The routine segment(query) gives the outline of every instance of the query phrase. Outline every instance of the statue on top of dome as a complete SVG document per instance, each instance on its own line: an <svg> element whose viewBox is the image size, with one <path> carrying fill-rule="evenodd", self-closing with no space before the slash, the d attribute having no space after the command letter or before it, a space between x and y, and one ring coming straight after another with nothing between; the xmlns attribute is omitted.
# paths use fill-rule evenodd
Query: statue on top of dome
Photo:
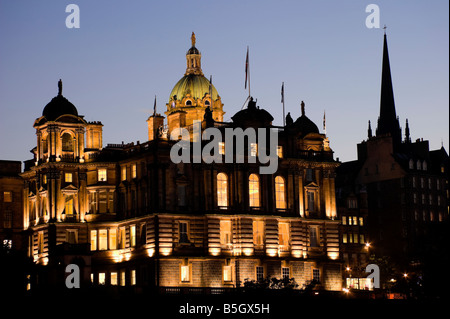
<svg viewBox="0 0 450 319"><path fill-rule="evenodd" d="M193 31L191 37L192 47L195 47L196 39L195 34Z"/></svg>

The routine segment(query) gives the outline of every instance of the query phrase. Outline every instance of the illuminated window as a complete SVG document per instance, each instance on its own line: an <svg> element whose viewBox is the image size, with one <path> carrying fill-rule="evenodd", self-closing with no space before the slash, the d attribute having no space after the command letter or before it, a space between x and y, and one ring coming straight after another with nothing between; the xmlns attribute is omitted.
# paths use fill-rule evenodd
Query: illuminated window
<svg viewBox="0 0 450 319"><path fill-rule="evenodd" d="M132 247L136 246L136 227L137 226L133 225L131 226L130 227L130 244Z"/></svg>
<svg viewBox="0 0 450 319"><path fill-rule="evenodd" d="M106 182L107 180L107 169L103 168L102 169L98 169L98 181L101 182Z"/></svg>
<svg viewBox="0 0 450 319"><path fill-rule="evenodd" d="M12 202L12 192L10 191L4 191L3 194L3 202Z"/></svg>
<svg viewBox="0 0 450 319"><path fill-rule="evenodd" d="M186 222L179 222L179 243L189 243L188 227L188 223Z"/></svg>
<svg viewBox="0 0 450 319"><path fill-rule="evenodd" d="M225 155L225 143L223 142L219 142L219 154L221 155Z"/></svg>
<svg viewBox="0 0 450 319"><path fill-rule="evenodd" d="M232 281L232 266L230 265L227 265L223 266L223 281L230 282L228 281Z"/></svg>
<svg viewBox="0 0 450 319"><path fill-rule="evenodd" d="M137 166L138 165L134 164L132 166L132 177L133 179L137 177Z"/></svg>
<svg viewBox="0 0 450 319"><path fill-rule="evenodd" d="M255 174L251 174L249 177L249 206L252 207L259 207L260 205L260 197L259 180L258 176Z"/></svg>
<svg viewBox="0 0 450 319"><path fill-rule="evenodd" d="M121 249L125 248L126 244L126 237L125 228L123 227L122 226L119 230L119 249Z"/></svg>
<svg viewBox="0 0 450 319"><path fill-rule="evenodd" d="M311 226L309 229L309 233L310 247L318 247L319 245L318 233L318 229L317 226Z"/></svg>
<svg viewBox="0 0 450 319"><path fill-rule="evenodd" d="M126 174L127 176L126 171L126 166L123 166L121 169L121 180L124 181L125 181L127 177Z"/></svg>
<svg viewBox="0 0 450 319"><path fill-rule="evenodd" d="M91 230L90 235L90 242L91 250L93 251L97 250L97 230Z"/></svg>
<svg viewBox="0 0 450 319"><path fill-rule="evenodd" d="M359 234L355 233L353 235L353 241L354 243L358 243L358 235Z"/></svg>
<svg viewBox="0 0 450 319"><path fill-rule="evenodd" d="M278 224L279 236L279 245L284 246L288 246L289 244L289 223L285 222L281 222Z"/></svg>
<svg viewBox="0 0 450 319"><path fill-rule="evenodd" d="M220 241L221 245L228 245L232 243L232 225L230 220L221 220L220 223Z"/></svg>
<svg viewBox="0 0 450 319"><path fill-rule="evenodd" d="M67 198L66 196L65 207L65 214L71 216L69 215L73 215L74 212L73 207L73 200L72 196L68 196Z"/></svg>
<svg viewBox="0 0 450 319"><path fill-rule="evenodd" d="M257 144L258 143L250 143L250 155L254 157L257 156L258 149Z"/></svg>
<svg viewBox="0 0 450 319"><path fill-rule="evenodd" d="M342 241L344 244L347 243L347 234L343 234Z"/></svg>
<svg viewBox="0 0 450 319"><path fill-rule="evenodd" d="M285 185L285 183L284 179L280 176L277 176L276 178L275 176L275 190L276 204L276 208L279 209L285 209L286 207Z"/></svg>
<svg viewBox="0 0 450 319"><path fill-rule="evenodd" d="M130 275L130 284L132 285L136 285L136 270L132 269L134 270L131 270Z"/></svg>
<svg viewBox="0 0 450 319"><path fill-rule="evenodd" d="M360 244L364 244L365 242L364 234L360 234Z"/></svg>
<svg viewBox="0 0 450 319"><path fill-rule="evenodd" d="M313 270L313 280L318 281L316 282L320 282L320 270L315 268Z"/></svg>
<svg viewBox="0 0 450 319"><path fill-rule="evenodd" d="M116 228L113 228L109 229L109 249L117 249L117 232Z"/></svg>
<svg viewBox="0 0 450 319"><path fill-rule="evenodd" d="M110 284L113 285L118 285L118 276L117 272L111 272L110 275Z"/></svg>
<svg viewBox="0 0 450 319"><path fill-rule="evenodd" d="M363 217L359 217L359 225L362 226L364 225L363 220L364 220Z"/></svg>
<svg viewBox="0 0 450 319"><path fill-rule="evenodd" d="M262 246L264 243L264 221L263 221L257 220L259 221L253 221L253 242L255 246Z"/></svg>
<svg viewBox="0 0 450 319"><path fill-rule="evenodd" d="M283 158L283 147L281 146L277 146L277 155L279 158Z"/></svg>
<svg viewBox="0 0 450 319"><path fill-rule="evenodd" d="M47 184L47 175L43 175L43 184Z"/></svg>
<svg viewBox="0 0 450 319"><path fill-rule="evenodd" d="M65 182L67 183L71 183L72 181L72 173L65 173Z"/></svg>
<svg viewBox="0 0 450 319"><path fill-rule="evenodd" d="M228 205L228 178L226 174L222 173L218 173L217 176L217 205L220 207L227 207Z"/></svg>
<svg viewBox="0 0 450 319"><path fill-rule="evenodd" d="M99 273L98 276L98 284L101 285L105 285L106 283L106 274L104 273Z"/></svg>
<svg viewBox="0 0 450 319"><path fill-rule="evenodd" d="M357 216L353 216L353 225L357 225Z"/></svg>
<svg viewBox="0 0 450 319"><path fill-rule="evenodd" d="M347 217L346 216L342 216L342 225L347 225Z"/></svg>
<svg viewBox="0 0 450 319"><path fill-rule="evenodd" d="M100 229L98 232L99 239L98 248L100 250L107 250L107 230L105 229Z"/></svg>
<svg viewBox="0 0 450 319"><path fill-rule="evenodd" d="M189 282L190 280L190 266L188 265L181 265L180 273L181 277L181 282Z"/></svg>
<svg viewBox="0 0 450 319"><path fill-rule="evenodd" d="M120 273L120 284L121 286L125 286L126 282L126 275L125 270L121 270Z"/></svg>

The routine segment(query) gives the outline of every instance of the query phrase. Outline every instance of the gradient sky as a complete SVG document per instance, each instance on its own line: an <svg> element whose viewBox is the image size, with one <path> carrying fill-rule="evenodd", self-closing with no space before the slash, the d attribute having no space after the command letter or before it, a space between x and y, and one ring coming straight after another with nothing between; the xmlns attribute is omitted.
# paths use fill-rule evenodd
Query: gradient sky
<svg viewBox="0 0 450 319"><path fill-rule="evenodd" d="M29 151L37 144L33 121L42 115L43 108L57 93L57 81L63 79L63 95L71 101L87 121L100 121L104 124L103 135L104 147L108 143L147 141L147 119L153 108L154 95L157 95L157 112L164 113L172 88L185 72L185 53L189 48L191 31L196 32L197 48L202 52L202 69L208 80L211 75L224 105L224 120L228 121L242 106L248 94L244 87L244 70L246 47L250 46L251 93L258 101L258 105L273 114L275 125L282 125L282 107L280 101L281 82L285 82L286 113L290 112L294 120L300 115L300 101L305 100L307 116L322 130L322 117L325 109L330 145L341 162L356 159L356 144L367 138L367 123L370 119L374 130L379 111L383 29L368 29L365 25L367 4L379 5L381 26L386 24L396 107L402 128L408 117L412 139L423 138L430 141L431 149L441 148L441 139L447 151L449 144L449 6L448 1L286 1L238 0L204 1L84 1L80 0L26 1L0 0L0 159L23 160L33 158ZM80 7L80 29L68 29L65 25L67 14L64 9L72 2Z"/></svg>

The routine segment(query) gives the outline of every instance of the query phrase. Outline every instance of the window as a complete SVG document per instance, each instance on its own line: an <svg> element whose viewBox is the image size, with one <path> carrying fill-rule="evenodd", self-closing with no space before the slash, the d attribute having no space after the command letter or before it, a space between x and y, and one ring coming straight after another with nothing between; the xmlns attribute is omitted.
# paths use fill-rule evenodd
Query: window
<svg viewBox="0 0 450 319"><path fill-rule="evenodd" d="M345 245L347 242L347 234L343 234L342 241Z"/></svg>
<svg viewBox="0 0 450 319"><path fill-rule="evenodd" d="M251 143L250 146L250 155L254 157L258 156L257 155L258 150L257 143Z"/></svg>
<svg viewBox="0 0 450 319"><path fill-rule="evenodd" d="M278 146L277 149L277 155L279 158L283 158L283 148L282 146Z"/></svg>
<svg viewBox="0 0 450 319"><path fill-rule="evenodd" d="M106 274L102 272L103 273L99 273L98 276L98 284L101 285L105 285L106 283Z"/></svg>
<svg viewBox="0 0 450 319"><path fill-rule="evenodd" d="M281 222L278 224L279 230L279 245L282 246L288 246L289 244L289 223L285 222Z"/></svg>
<svg viewBox="0 0 450 319"><path fill-rule="evenodd" d="M282 278L285 279L289 279L290 277L290 271L289 267L282 267Z"/></svg>
<svg viewBox="0 0 450 319"><path fill-rule="evenodd" d="M429 205L433 205L433 199L432 195L429 195Z"/></svg>
<svg viewBox="0 0 450 319"><path fill-rule="evenodd" d="M132 173L131 171L132 177L133 179L137 177L137 166L138 165L134 164L132 166Z"/></svg>
<svg viewBox="0 0 450 319"><path fill-rule="evenodd" d="M117 249L117 232L116 228L113 228L109 229L109 249Z"/></svg>
<svg viewBox="0 0 450 319"><path fill-rule="evenodd" d="M318 231L317 226L311 226L309 229L309 233L310 247L317 247L319 246L318 239Z"/></svg>
<svg viewBox="0 0 450 319"><path fill-rule="evenodd" d="M315 195L314 191L307 191L307 210L310 211L310 212L315 210Z"/></svg>
<svg viewBox="0 0 450 319"><path fill-rule="evenodd" d="M6 202L12 202L13 198L12 200L12 192L10 191L4 191L3 194L3 201Z"/></svg>
<svg viewBox="0 0 450 319"><path fill-rule="evenodd" d="M351 199L348 199L348 208L353 209L357 208L357 199L353 198L349 198Z"/></svg>
<svg viewBox="0 0 450 319"><path fill-rule="evenodd" d="M359 225L362 226L364 225L363 221L364 221L363 217L359 217Z"/></svg>
<svg viewBox="0 0 450 319"><path fill-rule="evenodd" d="M90 235L90 241L91 251L93 251L97 250L97 230L91 230Z"/></svg>
<svg viewBox="0 0 450 319"><path fill-rule="evenodd" d="M230 265L225 265L223 268L223 281L228 282L232 281L232 266Z"/></svg>
<svg viewBox="0 0 450 319"><path fill-rule="evenodd" d="M275 190L276 208L279 209L285 209L286 207L285 185L285 182L283 178L284 177L278 176L276 177L275 178Z"/></svg>
<svg viewBox="0 0 450 319"><path fill-rule="evenodd" d="M414 163L412 159L410 159L409 164L409 169L414 169Z"/></svg>
<svg viewBox="0 0 450 319"><path fill-rule="evenodd" d="M42 180L43 184L47 184L47 175L43 175L43 179Z"/></svg>
<svg viewBox="0 0 450 319"><path fill-rule="evenodd" d="M436 189L439 190L440 190L440 181L438 180L436 180Z"/></svg>
<svg viewBox="0 0 450 319"><path fill-rule="evenodd" d="M98 197L99 213L105 213L107 212L108 198L107 200L108 194L106 190L100 190L98 194Z"/></svg>
<svg viewBox="0 0 450 319"><path fill-rule="evenodd" d="M67 229L66 232L66 242L70 244L77 244L78 240L77 231L76 229Z"/></svg>
<svg viewBox="0 0 450 319"><path fill-rule="evenodd" d="M192 105L192 101L190 100L186 100L185 105L187 106L191 106ZM192 67L193 65L193 60L192 62Z"/></svg>
<svg viewBox="0 0 450 319"><path fill-rule="evenodd" d="M415 188L416 188L416 177L414 177L416 176L412 177L412 187Z"/></svg>
<svg viewBox="0 0 450 319"><path fill-rule="evenodd" d="M126 275L125 270L121 270L120 273L120 284L121 286L125 286L126 282Z"/></svg>
<svg viewBox="0 0 450 319"><path fill-rule="evenodd" d="M256 221L257 220L253 221L253 242L255 246L262 246L264 243L264 221L260 220Z"/></svg>
<svg viewBox="0 0 450 319"><path fill-rule="evenodd" d="M417 170L421 170L421 164L420 160L417 160L416 167L417 165Z"/></svg>
<svg viewBox="0 0 450 319"><path fill-rule="evenodd" d="M186 207L186 185L177 185L178 204L178 206L184 207L185 205Z"/></svg>
<svg viewBox="0 0 450 319"><path fill-rule="evenodd" d="M252 173L249 177L249 206L252 207L259 207L260 205L260 196L259 183L259 179L257 175Z"/></svg>
<svg viewBox="0 0 450 319"><path fill-rule="evenodd" d="M110 284L113 285L118 285L118 276L117 272L111 272L110 275Z"/></svg>
<svg viewBox="0 0 450 319"><path fill-rule="evenodd" d="M134 269L132 269L130 273L130 284L132 285L136 285L136 270Z"/></svg>
<svg viewBox="0 0 450 319"><path fill-rule="evenodd" d="M356 243L357 245L358 241L358 234L357 233L353 233L353 243Z"/></svg>
<svg viewBox="0 0 450 319"><path fill-rule="evenodd" d="M10 211L5 211L4 214L3 224L4 228L12 228L12 212Z"/></svg>
<svg viewBox="0 0 450 319"><path fill-rule="evenodd" d="M189 282L190 280L190 266L188 265L181 265L180 273L181 277L181 282Z"/></svg>
<svg viewBox="0 0 450 319"><path fill-rule="evenodd" d="M260 266L257 266L256 269L256 279L257 281L261 281L264 280L264 267Z"/></svg>
<svg viewBox="0 0 450 319"><path fill-rule="evenodd" d="M413 201L416 205L417 201L417 195L415 192L413 195Z"/></svg>
<svg viewBox="0 0 450 319"><path fill-rule="evenodd" d="M126 228L122 227L120 228L119 229L119 249L121 249L125 248L126 244L126 236L125 229Z"/></svg>
<svg viewBox="0 0 450 319"><path fill-rule="evenodd" d="M426 195L422 194L422 204L425 204L425 196Z"/></svg>
<svg viewBox="0 0 450 319"><path fill-rule="evenodd" d="M186 222L179 222L179 243L189 243L188 228L188 223Z"/></svg>
<svg viewBox="0 0 450 319"><path fill-rule="evenodd" d="M424 161L422 167L425 172L427 169L427 163L428 162Z"/></svg>
<svg viewBox="0 0 450 319"><path fill-rule="evenodd" d="M228 178L226 174L222 173L218 173L217 176L217 205L220 207L227 207L228 205Z"/></svg>
<svg viewBox="0 0 450 319"><path fill-rule="evenodd" d="M65 173L65 182L68 183L72 183L72 173Z"/></svg>
<svg viewBox="0 0 450 319"><path fill-rule="evenodd" d="M360 234L360 244L364 244L365 243L364 238L365 240L364 235L365 234Z"/></svg>
<svg viewBox="0 0 450 319"><path fill-rule="evenodd" d="M320 282L320 270L315 268L313 270L313 280L318 281L316 282Z"/></svg>
<svg viewBox="0 0 450 319"><path fill-rule="evenodd" d="M357 225L358 222L357 217L358 216L353 216L353 225Z"/></svg>
<svg viewBox="0 0 450 319"><path fill-rule="evenodd" d="M425 181L423 177L421 179L421 188L425 188Z"/></svg>
<svg viewBox="0 0 450 319"><path fill-rule="evenodd" d="M228 245L232 243L232 234L231 221L229 220L221 220L220 223L220 241L221 245Z"/></svg>
<svg viewBox="0 0 450 319"><path fill-rule="evenodd" d="M73 141L72 136L68 133L64 133L62 136L62 151L66 151L71 152L73 151Z"/></svg>
<svg viewBox="0 0 450 319"><path fill-rule="evenodd" d="M342 216L342 225L347 225L347 217L346 216Z"/></svg>
<svg viewBox="0 0 450 319"><path fill-rule="evenodd" d="M121 181L125 181L127 179L126 168L124 165L121 169Z"/></svg>
<svg viewBox="0 0 450 319"><path fill-rule="evenodd" d="M108 249L107 244L108 243L107 236L107 229L100 229L98 232L99 239L98 244L98 249L101 250L106 250Z"/></svg>
<svg viewBox="0 0 450 319"><path fill-rule="evenodd" d="M219 142L219 154L221 155L225 155L225 143L223 142Z"/></svg>
<svg viewBox="0 0 450 319"><path fill-rule="evenodd" d="M98 169L98 181L101 182L106 182L107 180L107 169L101 168L103 169Z"/></svg>
<svg viewBox="0 0 450 319"><path fill-rule="evenodd" d="M306 181L308 181L308 182L313 180L313 170L309 168L307 169L306 170Z"/></svg>
<svg viewBox="0 0 450 319"><path fill-rule="evenodd" d="M40 254L44 252L44 233L43 231L39 231L38 234L38 253Z"/></svg>
<svg viewBox="0 0 450 319"><path fill-rule="evenodd" d="M131 226L130 227L130 244L132 247L136 246L136 227L137 226L133 225Z"/></svg>
<svg viewBox="0 0 450 319"><path fill-rule="evenodd" d="M73 207L73 200L72 196L68 196L67 198L66 196L65 207L65 214L69 216L73 215L74 212Z"/></svg>

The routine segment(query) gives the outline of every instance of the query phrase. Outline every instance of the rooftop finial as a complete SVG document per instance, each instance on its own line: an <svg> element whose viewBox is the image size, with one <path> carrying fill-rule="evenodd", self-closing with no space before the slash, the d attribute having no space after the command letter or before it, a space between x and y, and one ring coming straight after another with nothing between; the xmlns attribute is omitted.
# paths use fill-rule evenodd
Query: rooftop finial
<svg viewBox="0 0 450 319"><path fill-rule="evenodd" d="M195 34L193 31L191 37L192 47L195 47L196 39Z"/></svg>
<svg viewBox="0 0 450 319"><path fill-rule="evenodd" d="M301 113L303 117L305 114L305 105L304 101L301 101Z"/></svg>
<svg viewBox="0 0 450 319"><path fill-rule="evenodd" d="M384 34L386 34L386 30L387 28L385 24L383 28L384 30Z"/></svg>
<svg viewBox="0 0 450 319"><path fill-rule="evenodd" d="M63 80L59 79L58 84L58 95L62 95L62 81Z"/></svg>

